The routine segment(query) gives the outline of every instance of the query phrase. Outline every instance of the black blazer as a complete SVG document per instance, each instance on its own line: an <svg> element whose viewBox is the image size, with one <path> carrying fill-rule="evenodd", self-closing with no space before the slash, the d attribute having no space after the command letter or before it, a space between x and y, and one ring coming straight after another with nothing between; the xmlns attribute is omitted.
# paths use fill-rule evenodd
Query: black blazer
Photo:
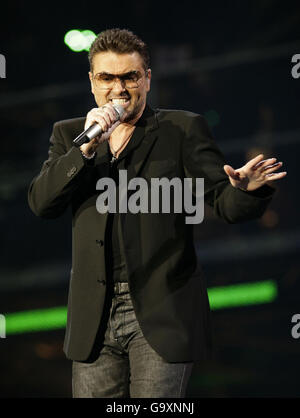
<svg viewBox="0 0 300 418"><path fill-rule="evenodd" d="M130 292L135 312L143 333L149 343L166 361L173 362L201 360L208 352L211 344L209 303L203 277L194 277L197 261L194 247L192 225L186 225L184 213L134 214L121 214L121 223ZM72 140L83 130L85 118L76 118L55 123L50 141L49 158L44 163L39 175L33 179L28 192L29 205L36 215L47 218L54 218L62 214L68 206L72 206L72 267L68 300L68 314L64 348L67 357L82 362L89 357L98 331L105 327L103 312L106 290L106 280L104 250L107 214L100 214L96 209L96 200L100 192L96 190L96 183L99 178L108 176L108 157L106 144L99 145L95 160L91 163L85 162L79 149L72 145ZM274 192L273 188L264 186L254 192L246 192L232 187L223 169L224 157L215 144L205 119L194 113L177 110L153 110L146 105L144 113L137 123L133 136L135 145L127 171L128 181L134 177L142 177L149 181L153 177L192 177L204 178L206 203L213 207L215 214L230 224L261 217Z"/></svg>

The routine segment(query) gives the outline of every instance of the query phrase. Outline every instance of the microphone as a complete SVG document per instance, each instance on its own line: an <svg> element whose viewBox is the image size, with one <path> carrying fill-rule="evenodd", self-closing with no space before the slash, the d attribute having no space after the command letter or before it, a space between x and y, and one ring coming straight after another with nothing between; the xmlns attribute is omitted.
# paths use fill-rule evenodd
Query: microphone
<svg viewBox="0 0 300 418"><path fill-rule="evenodd" d="M89 128L84 131L73 140L73 142L76 147L80 147L82 144L90 142L91 140L97 136L102 135L102 129L99 124L95 123L89 127ZM122 105L113 105L116 115L116 120L114 124L119 121L122 117L125 111Z"/></svg>

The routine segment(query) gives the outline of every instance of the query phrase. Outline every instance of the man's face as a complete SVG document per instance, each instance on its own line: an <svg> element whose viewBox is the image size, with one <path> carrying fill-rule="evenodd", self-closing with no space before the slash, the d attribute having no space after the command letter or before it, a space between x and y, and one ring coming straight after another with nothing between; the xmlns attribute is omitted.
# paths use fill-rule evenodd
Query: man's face
<svg viewBox="0 0 300 418"><path fill-rule="evenodd" d="M93 58L93 73L89 72L92 92L99 108L107 103L118 104L123 105L126 111L126 115L123 120L127 122L134 119L143 112L146 102L146 98L147 94L150 89L151 72L150 68L145 75L142 57L136 52L128 54L119 54L109 51L95 54ZM126 87L125 83L116 77L113 86L109 89L102 89L97 86L94 78L96 74L113 75L121 76L132 72L138 72L141 76L137 83L137 87L133 88Z"/></svg>

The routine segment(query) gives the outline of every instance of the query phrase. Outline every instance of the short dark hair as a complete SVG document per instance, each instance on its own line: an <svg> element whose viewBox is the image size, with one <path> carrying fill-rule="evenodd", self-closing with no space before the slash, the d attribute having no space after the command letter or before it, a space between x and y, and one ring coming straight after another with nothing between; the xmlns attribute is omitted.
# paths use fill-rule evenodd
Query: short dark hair
<svg viewBox="0 0 300 418"><path fill-rule="evenodd" d="M108 29L98 34L90 47L88 56L91 72L93 68L93 59L94 55L100 52L111 51L120 54L124 54L129 53L138 52L142 58L143 62L144 69L147 70L150 65L150 58L147 45L139 38L132 32L126 29L112 28L114 29Z"/></svg>

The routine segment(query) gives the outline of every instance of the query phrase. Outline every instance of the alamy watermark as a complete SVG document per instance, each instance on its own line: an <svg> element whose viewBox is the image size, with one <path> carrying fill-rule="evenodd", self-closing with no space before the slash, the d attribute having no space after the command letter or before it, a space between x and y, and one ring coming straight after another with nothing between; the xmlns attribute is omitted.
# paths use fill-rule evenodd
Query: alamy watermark
<svg viewBox="0 0 300 418"><path fill-rule="evenodd" d="M136 177L127 182L127 170L119 170L119 181L118 200L117 197L117 187L115 181L111 178L106 177L99 179L96 185L96 190L104 191L98 197L96 203L96 208L99 213L103 214L108 212L113 213L117 213L117 199L118 201L118 213L125 213L129 212L134 214L139 213L184 213L189 215L194 214L194 216L186 216L185 219L186 224L198 224L202 222L204 217L204 178L195 178L194 189L193 188L193 179L187 178L181 179L177 177L170 179L165 177L159 178L151 178L149 192L149 182L145 179L140 177ZM171 197L172 190L173 200Z"/></svg>
<svg viewBox="0 0 300 418"><path fill-rule="evenodd" d="M0 314L0 338L6 338L6 320L4 315Z"/></svg>
<svg viewBox="0 0 300 418"><path fill-rule="evenodd" d="M294 339L296 339L300 338L300 314L294 314L291 320L292 323L297 323L292 327L291 331L291 334Z"/></svg>
<svg viewBox="0 0 300 418"><path fill-rule="evenodd" d="M6 78L6 60L4 55L0 54L0 78Z"/></svg>
<svg viewBox="0 0 300 418"><path fill-rule="evenodd" d="M296 79L300 77L300 54L294 54L292 57L291 62L296 64L292 67L291 72L293 78Z"/></svg>

